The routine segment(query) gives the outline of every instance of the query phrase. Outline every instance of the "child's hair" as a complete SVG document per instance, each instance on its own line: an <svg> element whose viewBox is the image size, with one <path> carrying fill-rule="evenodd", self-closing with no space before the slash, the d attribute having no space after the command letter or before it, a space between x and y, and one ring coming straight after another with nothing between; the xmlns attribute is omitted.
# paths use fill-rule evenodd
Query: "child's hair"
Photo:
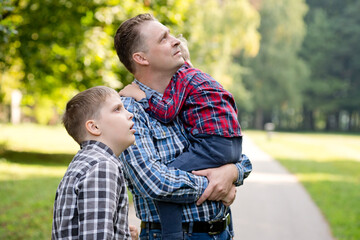
<svg viewBox="0 0 360 240"><path fill-rule="evenodd" d="M187 41L182 35L181 33L178 37L177 35L177 39L179 39L181 43L180 44L181 53L183 57L183 59L187 62L192 66L190 59L190 55L188 47Z"/></svg>
<svg viewBox="0 0 360 240"><path fill-rule="evenodd" d="M111 88L103 86L96 86L79 93L76 95L67 103L65 112L62 119L65 128L70 136L79 144L85 140L86 133L85 122L91 119L96 119L99 115L100 110L103 104L109 96L113 94L118 94L115 90Z"/></svg>

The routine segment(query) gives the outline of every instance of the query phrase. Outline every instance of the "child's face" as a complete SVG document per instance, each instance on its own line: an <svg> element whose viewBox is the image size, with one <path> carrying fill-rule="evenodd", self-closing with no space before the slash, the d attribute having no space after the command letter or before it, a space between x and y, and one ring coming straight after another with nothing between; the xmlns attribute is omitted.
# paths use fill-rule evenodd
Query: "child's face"
<svg viewBox="0 0 360 240"><path fill-rule="evenodd" d="M129 112L125 109L120 97L116 92L110 96L108 96L100 111L100 117L96 122L98 128L102 131L100 136L102 141L111 148L116 155L120 155L125 149L134 143L135 139L134 132L135 134L135 129L133 129L134 124L132 120L133 114Z"/></svg>

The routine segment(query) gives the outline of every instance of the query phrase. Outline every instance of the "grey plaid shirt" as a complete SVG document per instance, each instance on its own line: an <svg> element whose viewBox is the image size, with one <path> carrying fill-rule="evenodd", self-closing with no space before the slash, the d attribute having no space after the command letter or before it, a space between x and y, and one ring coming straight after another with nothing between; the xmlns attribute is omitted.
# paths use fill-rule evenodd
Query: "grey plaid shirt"
<svg viewBox="0 0 360 240"><path fill-rule="evenodd" d="M81 144L81 149L74 157L57 189L55 198L52 231L52 239L131 239L128 223L128 199L127 190L119 161L112 151L105 144L95 141L86 141Z"/></svg>

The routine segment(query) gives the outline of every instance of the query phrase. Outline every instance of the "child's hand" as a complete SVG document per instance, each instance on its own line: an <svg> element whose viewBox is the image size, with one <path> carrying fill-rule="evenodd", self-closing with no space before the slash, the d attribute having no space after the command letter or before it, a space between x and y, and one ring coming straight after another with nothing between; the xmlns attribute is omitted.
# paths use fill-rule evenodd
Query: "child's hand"
<svg viewBox="0 0 360 240"><path fill-rule="evenodd" d="M136 226L132 225L129 225L130 232L132 240L137 240L139 237L138 228L137 230Z"/></svg>
<svg viewBox="0 0 360 240"><path fill-rule="evenodd" d="M139 101L144 98L146 97L146 96L145 92L141 90L139 86L135 83L133 83L126 86L119 92L120 96L128 97L132 97L133 98L137 101Z"/></svg>

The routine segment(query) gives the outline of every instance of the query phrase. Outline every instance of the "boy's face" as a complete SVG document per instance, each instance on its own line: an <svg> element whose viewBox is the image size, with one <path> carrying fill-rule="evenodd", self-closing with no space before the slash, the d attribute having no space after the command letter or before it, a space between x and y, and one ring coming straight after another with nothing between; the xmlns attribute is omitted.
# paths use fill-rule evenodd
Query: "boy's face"
<svg viewBox="0 0 360 240"><path fill-rule="evenodd" d="M132 120L133 114L127 111L124 106L118 94L114 92L114 94L108 96L106 100L102 105L100 112L100 116L98 120L96 120L96 126L100 129L101 133L100 137L103 142L110 147L117 156L121 154L125 149L134 143L135 139L134 132L135 134L135 129L133 129L134 124Z"/></svg>
<svg viewBox="0 0 360 240"><path fill-rule="evenodd" d="M145 53L146 57L150 64L155 70L166 71L177 71L180 66L184 64L184 60L183 60L179 45L180 41L176 38L170 34L169 29L158 21L147 21L140 27L140 31L146 45L147 49Z"/></svg>

